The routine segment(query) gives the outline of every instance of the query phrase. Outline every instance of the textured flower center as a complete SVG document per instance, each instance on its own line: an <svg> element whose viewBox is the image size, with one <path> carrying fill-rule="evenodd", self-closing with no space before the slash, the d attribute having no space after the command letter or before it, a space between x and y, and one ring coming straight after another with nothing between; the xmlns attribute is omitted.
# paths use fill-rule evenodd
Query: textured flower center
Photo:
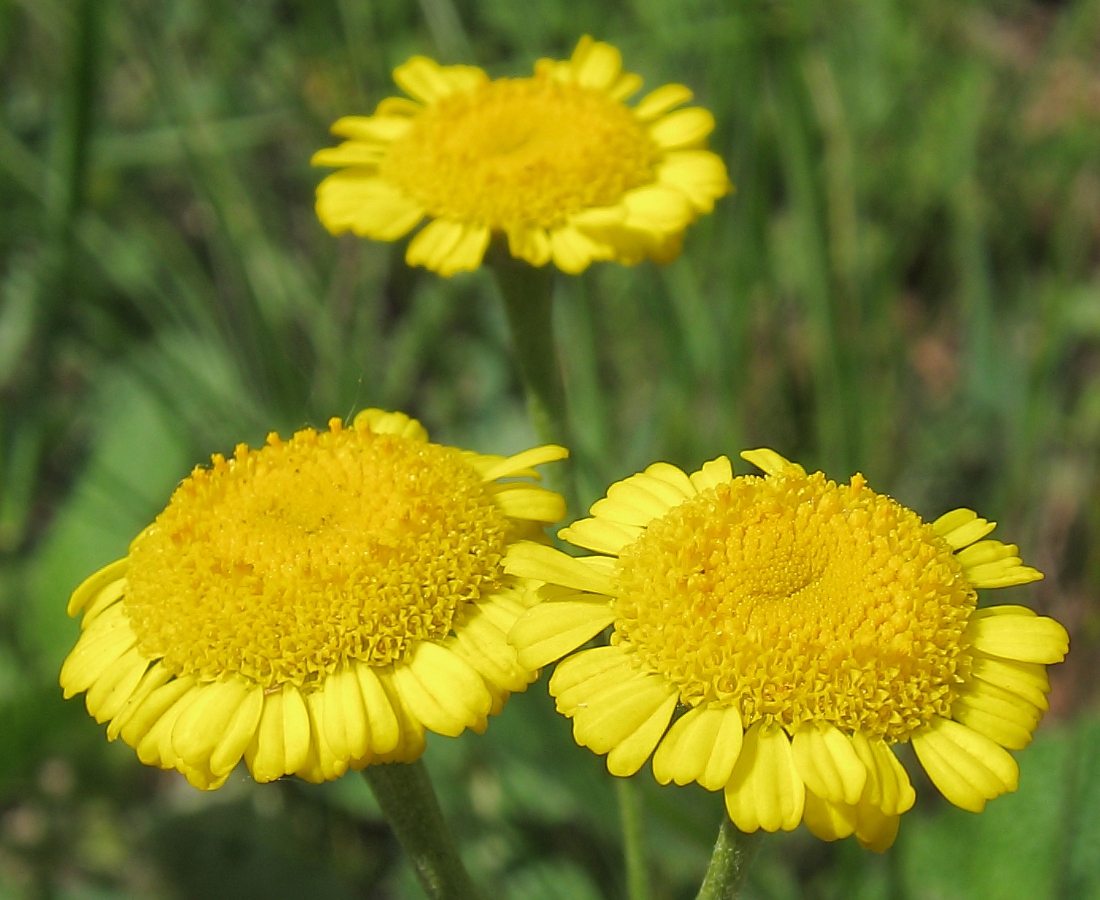
<svg viewBox="0 0 1100 900"><path fill-rule="evenodd" d="M382 177L399 185L433 216L483 224L498 230L521 224L549 227L560 225L573 211L615 204L627 190L651 180L657 148L628 108L599 91L536 77L491 81L470 92L456 93L428 107L414 119L410 131L393 143L379 170Z"/></svg>
<svg viewBox="0 0 1100 900"><path fill-rule="evenodd" d="M867 488L859 474L843 486L792 467L776 478L736 478L683 503L655 522L619 556L616 639L630 642L645 666L669 677L689 705L715 701L738 706L746 725L767 717L791 729L808 720L823 720L849 730L900 741L936 715L946 716L969 662L961 638L977 598L950 546L913 512Z"/></svg>
<svg viewBox="0 0 1100 900"><path fill-rule="evenodd" d="M210 678L236 671L266 686L287 682L306 687L351 658L382 666L403 658L413 641L441 639L449 632L456 610L496 584L508 523L458 450L402 437L372 433L365 424L346 430L334 419L327 434L304 429L285 443L273 434L259 452L240 445L231 462L215 455L212 469L197 469L178 488L165 511L131 546L125 607L145 655L163 658L172 672Z"/></svg>

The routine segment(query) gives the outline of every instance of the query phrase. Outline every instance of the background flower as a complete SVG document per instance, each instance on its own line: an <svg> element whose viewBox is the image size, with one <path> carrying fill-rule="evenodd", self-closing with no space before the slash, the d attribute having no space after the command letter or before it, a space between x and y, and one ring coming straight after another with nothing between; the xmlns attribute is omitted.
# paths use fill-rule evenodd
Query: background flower
<svg viewBox="0 0 1100 900"><path fill-rule="evenodd" d="M846 487L810 474L767 449L743 453L768 476L734 478L728 459L721 456L690 476L663 462L612 486L587 517L562 530L561 538L604 555L575 559L545 545L521 543L510 548L505 571L546 582L545 602L524 613L509 634L523 664L541 668L612 625L611 646L582 650L561 660L549 684L559 711L572 719L576 742L605 754L611 774L630 776L652 755L656 780L723 790L730 819L744 832L790 830L803 821L818 836L831 841L854 833L862 844L882 852L895 841L899 815L911 807L916 796L891 746L911 741L931 781L956 805L979 813L986 801L1018 787L1017 764L1004 748L1023 749L1047 706L1045 665L1063 660L1069 640L1061 624L1016 605L976 610L976 588L1004 587L1039 580L1040 573L1022 564L1015 546L984 538L995 526L966 509L954 510L930 525L889 498L871 491L859 474Z"/></svg>
<svg viewBox="0 0 1100 900"><path fill-rule="evenodd" d="M378 240L397 240L428 216L432 221L410 242L406 256L409 265L424 265L444 275L479 267L492 235L507 239L510 254L538 267L552 261L561 270L576 274L598 259L633 264L645 258L666 262L678 256L685 228L731 189L723 162L704 147L715 122L708 110L682 107L693 95L684 85L668 84L650 93L633 109L622 103L642 86L639 75L623 71L618 49L585 36L568 61L539 60L533 77L490 80L481 68L443 65L418 56L394 70L394 79L413 99L383 99L372 117L341 117L331 130L348 141L314 155L313 164L344 167L318 185L317 215L333 234L347 231Z"/></svg>

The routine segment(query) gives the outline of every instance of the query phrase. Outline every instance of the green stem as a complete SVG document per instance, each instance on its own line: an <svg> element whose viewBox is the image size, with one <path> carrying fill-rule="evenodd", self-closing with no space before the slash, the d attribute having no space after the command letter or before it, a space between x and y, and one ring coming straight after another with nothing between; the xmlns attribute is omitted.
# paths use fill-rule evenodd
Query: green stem
<svg viewBox="0 0 1100 900"><path fill-rule="evenodd" d="M627 881L627 895L630 900L649 900L649 882L641 818L641 806L634 783L629 778L615 778L621 820Z"/></svg>
<svg viewBox="0 0 1100 900"><path fill-rule="evenodd" d="M759 847L764 832L759 830L749 835L740 831L724 816L709 866L696 900L735 900L739 896Z"/></svg>
<svg viewBox="0 0 1100 900"><path fill-rule="evenodd" d="M422 762L418 760L410 764L394 763L370 765L363 769L363 774L397 838L412 864L422 886L430 900L478 900L479 896L459 856L456 844L445 822L429 776Z"/></svg>
<svg viewBox="0 0 1100 900"><path fill-rule="evenodd" d="M571 447L566 398L561 366L557 354L553 323L553 290L554 270L552 266L534 267L511 256L506 245L498 243L491 246L487 259L501 293L512 339L515 362L526 393L528 413L540 441ZM572 467L563 462L555 465L550 478L551 486L563 494L571 510L576 510L576 494Z"/></svg>

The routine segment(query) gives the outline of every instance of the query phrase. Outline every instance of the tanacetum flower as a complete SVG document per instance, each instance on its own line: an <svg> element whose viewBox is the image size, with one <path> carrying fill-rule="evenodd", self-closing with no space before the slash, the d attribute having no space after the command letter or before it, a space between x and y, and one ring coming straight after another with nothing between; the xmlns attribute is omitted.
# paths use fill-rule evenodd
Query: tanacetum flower
<svg viewBox="0 0 1100 900"><path fill-rule="evenodd" d="M619 50L585 36L569 61L539 60L533 77L491 80L479 67L440 65L426 57L414 57L394 71L394 80L411 98L383 99L372 116L341 117L331 130L348 141L314 155L313 164L342 168L322 181L317 190L317 216L330 231L390 241L400 239L426 217L432 220L409 243L406 260L446 275L479 267L492 235L506 236L511 255L539 267L551 261L563 271L577 274L597 259L632 264L647 258L666 262L677 256L685 228L731 189L723 161L704 147L715 122L710 112L698 107L679 108L693 97L688 87L670 83L650 93L633 109L622 102L641 88L642 78L623 71Z"/></svg>
<svg viewBox="0 0 1100 900"><path fill-rule="evenodd" d="M900 817L916 797L892 746L908 742L933 783L954 805L977 812L992 798L1017 788L1018 768L1009 751L1027 746L1044 710L1049 686L1044 665L1062 660L1069 644L1063 626L1020 605L976 609L976 589L1024 584L1043 577L1020 560L1015 546L984 538L995 525L959 508L928 524L893 500L869 489L859 474L844 486L790 463L769 449L741 454L767 475L734 477L728 459L722 456L691 475L663 462L612 486L587 517L561 531L561 538L602 555L574 558L547 546L520 542L508 549L505 571L546 582L542 601L520 617L510 634L523 666L540 667L571 652L610 625L611 645L579 651L559 663L549 685L559 711L572 718L576 742L607 756L612 774L631 775L651 756L656 780L723 790L730 819L742 831L794 829L801 821L826 841L855 834L862 844L882 852L894 842Z"/></svg>
<svg viewBox="0 0 1100 900"><path fill-rule="evenodd" d="M67 698L86 690L86 706L112 740L121 736L145 764L179 770L197 788L219 787L243 757L256 781L266 782L293 773L316 783L375 762L411 762L423 753L425 729L449 736L486 727L486 716L499 712L511 691L522 691L537 673L519 664L505 634L532 600L527 579L504 574L501 561L509 546L565 515L561 496L515 477L538 477L531 466L565 457L564 448L546 445L503 459L430 443L421 424L402 414L367 409L347 428L334 418L327 433L304 429L285 442L273 433L258 452L240 444L230 460L215 454L211 468L197 467L177 489L163 513L133 541L128 555L92 575L72 594L69 613L83 612L82 633L59 677Z"/></svg>

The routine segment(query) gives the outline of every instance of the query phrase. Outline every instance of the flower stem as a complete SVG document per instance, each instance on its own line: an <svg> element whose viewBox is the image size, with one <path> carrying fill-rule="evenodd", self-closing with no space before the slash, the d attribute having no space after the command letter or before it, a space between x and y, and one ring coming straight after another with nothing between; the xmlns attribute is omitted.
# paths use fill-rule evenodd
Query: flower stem
<svg viewBox="0 0 1100 900"><path fill-rule="evenodd" d="M502 296L512 339L515 362L525 391L529 416L539 440L571 447L565 391L553 327L553 294L554 270L552 266L535 267L510 255L507 246L495 242L486 257ZM576 494L572 468L567 460L555 465L550 478L551 486L563 494L570 509L576 511Z"/></svg>
<svg viewBox="0 0 1100 900"><path fill-rule="evenodd" d="M712 857L696 900L737 900L757 852L764 832L760 830L750 834L739 831L728 818L723 817Z"/></svg>
<svg viewBox="0 0 1100 900"><path fill-rule="evenodd" d="M616 778L615 782L619 804L623 838L627 885L627 895L630 900L649 900L649 882L644 845L641 817L641 807L634 783L628 778Z"/></svg>
<svg viewBox="0 0 1100 900"><path fill-rule="evenodd" d="M389 763L370 765L363 769L363 774L398 840L412 864L422 886L430 900L478 900L479 896L459 856L455 842L445 822L429 776L422 762L418 760L412 763Z"/></svg>

